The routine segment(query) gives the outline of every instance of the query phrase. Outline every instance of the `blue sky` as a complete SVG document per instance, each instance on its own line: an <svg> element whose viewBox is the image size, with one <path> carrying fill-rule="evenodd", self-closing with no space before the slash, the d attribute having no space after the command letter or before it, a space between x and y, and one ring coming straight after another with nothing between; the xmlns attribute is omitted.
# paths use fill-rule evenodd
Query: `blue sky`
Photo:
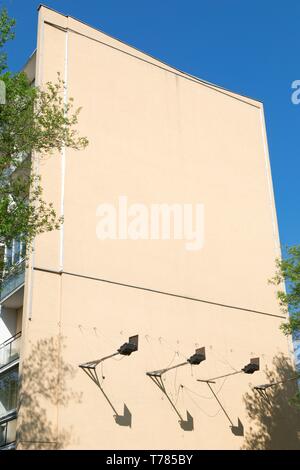
<svg viewBox="0 0 300 470"><path fill-rule="evenodd" d="M300 194L299 175L300 171L299 144L300 105L293 105L291 99L291 83L295 80L300 80L299 50L300 38L300 0L288 0L284 2L269 0L114 0L47 0L46 5L66 14L73 16L146 52L178 68L229 89L258 99L264 102L273 180L281 241L282 246L300 243ZM17 19L16 39L8 46L9 64L12 70L19 70L36 46L37 8L40 2L33 0L0 0L0 5L7 7L11 16Z"/></svg>

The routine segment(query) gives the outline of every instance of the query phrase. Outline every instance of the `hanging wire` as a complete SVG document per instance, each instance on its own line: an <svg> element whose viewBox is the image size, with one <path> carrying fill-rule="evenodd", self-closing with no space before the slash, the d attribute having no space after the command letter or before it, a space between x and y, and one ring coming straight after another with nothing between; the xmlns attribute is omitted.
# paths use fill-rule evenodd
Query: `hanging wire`
<svg viewBox="0 0 300 470"><path fill-rule="evenodd" d="M215 357L218 361L224 364L229 366L232 370L236 372L237 370L239 370L232 366L232 365L228 360L223 357L216 351L213 348L209 350Z"/></svg>
<svg viewBox="0 0 300 470"><path fill-rule="evenodd" d="M175 406L176 406L179 398L180 392L182 392L183 388L181 384L178 386L175 402Z"/></svg>
<svg viewBox="0 0 300 470"><path fill-rule="evenodd" d="M218 410L215 414L211 415L202 409L194 399L193 399L188 390L186 390L186 392L190 399L200 411L208 417L210 418L214 418L220 413L221 409L221 407L220 406ZM183 388L186 389L186 387Z"/></svg>
<svg viewBox="0 0 300 470"><path fill-rule="evenodd" d="M174 384L174 393L176 397L176 388L178 389L177 384L177 378L178 368L175 369ZM177 391L178 394L178 390ZM178 399L178 396L177 397Z"/></svg>
<svg viewBox="0 0 300 470"><path fill-rule="evenodd" d="M126 356L123 355L119 358L114 357L111 359L118 362L123 360Z"/></svg>
<svg viewBox="0 0 300 470"><path fill-rule="evenodd" d="M100 342L102 343L103 340L110 345L115 348L116 346L116 341L114 338L108 337L102 333L102 331L97 328L98 327L84 325L80 325L82 332L81 330L82 334L84 329L85 331L86 336L93 336L96 340L97 343ZM63 322L63 326L67 326L69 328L78 328L79 325L67 323Z"/></svg>
<svg viewBox="0 0 300 470"><path fill-rule="evenodd" d="M169 363L165 368L167 369L168 368L173 364L176 357L177 355L178 357L178 353L179 352L175 351L171 361ZM176 390L176 383L177 373L178 369L177 368L174 370L174 374L175 374L173 386L174 386L174 396L175 398ZM172 399L173 399L173 393L170 391L168 392ZM165 383L166 379L166 376L163 375L162 378L162 379Z"/></svg>
<svg viewBox="0 0 300 470"><path fill-rule="evenodd" d="M228 378L229 377L225 377L222 384L217 391L217 392L214 393L217 395L218 395L222 389L224 385Z"/></svg>
<svg viewBox="0 0 300 470"><path fill-rule="evenodd" d="M186 360L187 360L187 359L186 355L182 354L178 349L178 348L177 346L175 350L175 347L170 344L172 343L170 343L162 337L160 339L164 342L169 349L176 352L176 353ZM177 345L178 347L178 342Z"/></svg>
<svg viewBox="0 0 300 470"><path fill-rule="evenodd" d="M171 367L171 366L174 362L175 359L177 355L177 352L175 351L173 356L171 360L167 366L164 368L166 369L170 367Z"/></svg>
<svg viewBox="0 0 300 470"><path fill-rule="evenodd" d="M210 400L214 398L213 397L210 393L210 396L205 396L198 393L192 390L187 387L182 385L183 388L187 390L191 393L192 393L198 397L202 399L206 399Z"/></svg>
<svg viewBox="0 0 300 470"><path fill-rule="evenodd" d="M214 398L213 395L207 396L202 395L197 392L194 391L185 386L182 386L191 393L202 399L206 399L210 400ZM215 394L218 395L222 389L224 385L227 380L227 376L223 381L221 385L217 391L216 390Z"/></svg>
<svg viewBox="0 0 300 470"><path fill-rule="evenodd" d="M105 380L104 371L104 362L101 362L101 373L102 381L101 386L104 380Z"/></svg>
<svg viewBox="0 0 300 470"><path fill-rule="evenodd" d="M148 343L151 350L151 354L150 357L145 358L148 365L147 367L151 369L152 369L156 368L158 363L159 363L160 357L158 354L158 352L157 347L152 346L154 342L157 343L158 339L159 338L155 338L148 334L144 335L144 336L146 339L147 343ZM161 343L159 343L160 345L161 347Z"/></svg>
<svg viewBox="0 0 300 470"><path fill-rule="evenodd" d="M89 352L89 355L90 353L92 357L93 356L96 354L95 349L94 347L92 351L91 345L92 346L91 342L87 340L86 336L83 330L83 326L81 325L77 325L77 327L82 335L82 338L85 343L86 346Z"/></svg>

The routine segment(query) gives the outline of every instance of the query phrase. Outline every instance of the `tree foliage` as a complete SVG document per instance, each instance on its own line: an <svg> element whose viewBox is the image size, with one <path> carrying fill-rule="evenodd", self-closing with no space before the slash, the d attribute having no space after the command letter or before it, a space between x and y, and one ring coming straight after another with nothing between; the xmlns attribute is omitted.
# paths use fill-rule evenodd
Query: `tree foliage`
<svg viewBox="0 0 300 470"><path fill-rule="evenodd" d="M0 15L0 69L0 73L2 73L7 67L7 54L3 51L3 47L9 39L10 40L14 38L14 32L15 20L9 17L6 9L5 8L1 10Z"/></svg>
<svg viewBox="0 0 300 470"><path fill-rule="evenodd" d="M287 254L285 258L277 260L277 272L275 277L270 281L277 286L285 284L287 290L280 289L277 291L277 295L282 311L288 316L288 320L280 326L285 335L292 335L296 341L299 340L300 328L300 245L296 245L287 248ZM298 390L294 397L290 400L296 407L300 409L300 391Z"/></svg>
<svg viewBox="0 0 300 470"><path fill-rule="evenodd" d="M289 316L288 321L280 326L286 335L288 335L299 332L300 330L300 245L298 245L287 248L287 256L283 259L277 259L277 272L275 276L272 280L273 284L278 285L285 283L286 287L286 291L281 289L277 291L277 296L283 312Z"/></svg>
<svg viewBox="0 0 300 470"><path fill-rule="evenodd" d="M85 148L88 143L87 139L79 135L76 129L80 108L74 108L73 99L64 100L64 89L65 85L59 74L55 83L47 82L43 88L32 86L24 72L12 73L7 70L6 53L1 53L0 58L0 79L4 82L6 90L6 103L0 106L0 244L9 246L13 239L18 239L26 243L28 254L32 248L32 242L38 234L60 228L62 220L56 213L52 203L46 202L43 197L42 181L35 170L36 162L66 147L79 150ZM0 51L8 40L13 38L14 20L10 19L6 11L2 10L0 17Z"/></svg>

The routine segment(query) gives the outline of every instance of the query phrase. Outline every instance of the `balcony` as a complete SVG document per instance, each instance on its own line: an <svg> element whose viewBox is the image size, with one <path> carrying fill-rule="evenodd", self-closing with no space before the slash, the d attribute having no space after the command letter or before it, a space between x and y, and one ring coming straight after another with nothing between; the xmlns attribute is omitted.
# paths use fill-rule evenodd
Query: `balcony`
<svg viewBox="0 0 300 470"><path fill-rule="evenodd" d="M6 276L3 281L1 286L0 295L0 302L2 302L13 293L17 291L20 287L24 285L25 275L25 264L24 259L14 267L13 271Z"/></svg>
<svg viewBox="0 0 300 470"><path fill-rule="evenodd" d="M16 364L19 359L20 355L21 332L20 332L10 338L0 345L0 375L2 371L1 369L4 368L6 369L14 364Z"/></svg>
<svg viewBox="0 0 300 470"><path fill-rule="evenodd" d="M15 410L3 419L0 418L0 450L11 450L15 449L16 434L16 430L17 416Z"/></svg>
<svg viewBox="0 0 300 470"><path fill-rule="evenodd" d="M0 450L7 450L15 448L16 434L17 406L18 394L19 378L18 365L15 365L8 369L0 369Z"/></svg>

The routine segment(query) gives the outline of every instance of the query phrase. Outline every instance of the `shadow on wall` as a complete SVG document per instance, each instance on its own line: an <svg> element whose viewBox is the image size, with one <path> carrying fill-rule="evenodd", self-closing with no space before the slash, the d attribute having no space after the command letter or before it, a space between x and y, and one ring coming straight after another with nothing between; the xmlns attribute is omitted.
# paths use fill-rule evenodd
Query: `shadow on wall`
<svg viewBox="0 0 300 470"><path fill-rule="evenodd" d="M31 349L31 354L23 361L22 372L20 378L20 392L18 408L18 413L17 448L26 449L62 449L70 442L71 436L71 430L63 429L58 432L57 421L57 406L66 406L72 401L81 402L81 394L76 393L71 391L69 381L73 379L78 370L62 361L62 351L65 347L63 337L50 337L50 338L39 340ZM51 416L54 418L50 420L49 409L52 411Z"/></svg>
<svg viewBox="0 0 300 470"><path fill-rule="evenodd" d="M300 411L294 406L290 404L290 399L294 396L297 391L297 386L296 381L290 381L267 389L265 398L260 396L259 392L254 390L244 396L244 400L249 418L253 421L255 427L251 427L245 437L243 450L292 450L300 449ZM291 366L287 358L283 355L279 355L274 358L272 369L265 368L266 379L265 383L270 383L287 380L295 376L295 371Z"/></svg>

